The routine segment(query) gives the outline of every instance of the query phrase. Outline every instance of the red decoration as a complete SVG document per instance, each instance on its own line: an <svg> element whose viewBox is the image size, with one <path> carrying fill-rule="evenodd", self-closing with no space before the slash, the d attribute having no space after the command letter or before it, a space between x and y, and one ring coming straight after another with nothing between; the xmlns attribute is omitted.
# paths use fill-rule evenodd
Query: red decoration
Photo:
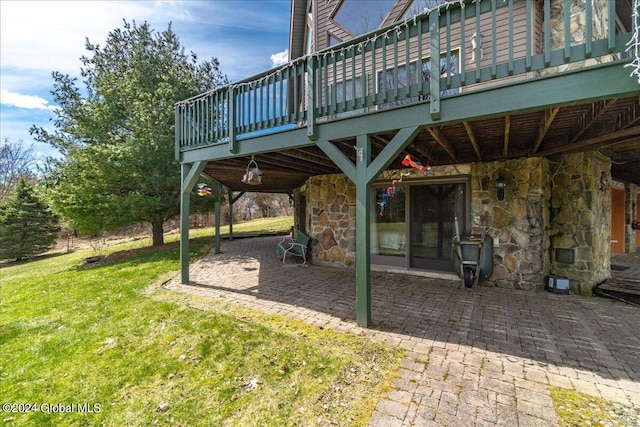
<svg viewBox="0 0 640 427"><path fill-rule="evenodd" d="M411 155L406 155L402 162L402 165L407 166L409 166L419 170L425 173L429 171L432 168L429 166L423 166L421 162L417 161L414 160Z"/></svg>

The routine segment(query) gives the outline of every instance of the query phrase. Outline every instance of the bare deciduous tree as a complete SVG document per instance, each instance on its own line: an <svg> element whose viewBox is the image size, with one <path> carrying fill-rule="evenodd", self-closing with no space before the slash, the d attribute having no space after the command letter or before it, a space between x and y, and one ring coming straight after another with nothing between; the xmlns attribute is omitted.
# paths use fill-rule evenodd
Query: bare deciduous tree
<svg viewBox="0 0 640 427"><path fill-rule="evenodd" d="M12 142L6 138L0 145L0 202L5 201L12 196L20 178L24 178L28 181L35 181L35 176L34 171L36 163L36 154L33 146L26 147L21 139L17 142Z"/></svg>

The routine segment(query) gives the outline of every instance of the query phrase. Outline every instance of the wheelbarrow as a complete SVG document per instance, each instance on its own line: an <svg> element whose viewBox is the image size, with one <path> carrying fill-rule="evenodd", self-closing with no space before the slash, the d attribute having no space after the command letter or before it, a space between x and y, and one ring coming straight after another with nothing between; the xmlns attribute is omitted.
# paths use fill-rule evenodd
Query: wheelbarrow
<svg viewBox="0 0 640 427"><path fill-rule="evenodd" d="M491 275L493 266L493 250L491 237L487 235L484 228L479 236L470 234L461 236L459 232L458 221L455 217L455 235L452 240L453 262L453 268L456 273L462 280L465 287L470 288L478 284L480 279L485 279Z"/></svg>

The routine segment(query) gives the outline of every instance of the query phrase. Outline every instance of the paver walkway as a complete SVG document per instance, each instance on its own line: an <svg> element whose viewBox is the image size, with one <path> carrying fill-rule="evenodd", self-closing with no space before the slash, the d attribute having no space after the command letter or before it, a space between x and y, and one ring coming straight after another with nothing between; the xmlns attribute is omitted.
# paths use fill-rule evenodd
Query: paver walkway
<svg viewBox="0 0 640 427"><path fill-rule="evenodd" d="M548 385L565 387L627 405L640 406L640 309L617 301L594 297L508 290L482 286L469 290L456 281L392 273L372 273L372 327L366 330L355 324L355 272L351 269L315 266L307 267L282 267L275 255L277 236L223 241L221 255L212 253L191 265L189 285L180 285L178 277L167 284L168 288L202 295L286 316L319 326L369 336L372 340L402 347L406 352L394 389L381 398L370 421L371 426L549 426L557 424Z"/></svg>

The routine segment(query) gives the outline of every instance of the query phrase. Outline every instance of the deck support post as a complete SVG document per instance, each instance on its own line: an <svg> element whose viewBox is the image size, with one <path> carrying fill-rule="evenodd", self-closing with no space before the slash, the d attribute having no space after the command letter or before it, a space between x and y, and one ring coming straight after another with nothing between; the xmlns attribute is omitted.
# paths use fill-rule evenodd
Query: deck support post
<svg viewBox="0 0 640 427"><path fill-rule="evenodd" d="M430 112L432 120L441 120L440 101L441 96L440 89L440 80L441 76L440 67L440 47L439 14L432 11L429 15L430 52L430 81Z"/></svg>
<svg viewBox="0 0 640 427"><path fill-rule="evenodd" d="M356 222L356 318L358 325L367 328L371 322L371 295L370 236L372 199L370 183L367 179L367 168L371 160L371 139L369 135L358 135L356 139Z"/></svg>
<svg viewBox="0 0 640 427"><path fill-rule="evenodd" d="M181 194L180 217L180 259L181 281L184 284L189 282L189 227L190 205L190 193L207 163L203 161L192 163L183 163L181 166Z"/></svg>
<svg viewBox="0 0 640 427"><path fill-rule="evenodd" d="M317 141L316 145L329 157L356 186L356 319L359 326L369 327L371 323L371 265L370 261L371 247L371 213L375 208L372 192L371 184L406 147L422 129L419 125L400 129L372 162L371 139L369 135L365 134L356 136L356 151L355 166L347 156L329 141Z"/></svg>
<svg viewBox="0 0 640 427"><path fill-rule="evenodd" d="M229 240L232 241L233 239L233 205L234 201L233 196L233 192L231 189L227 189L228 200L229 204L229 219L228 217L229 225Z"/></svg>
<svg viewBox="0 0 640 427"><path fill-rule="evenodd" d="M241 196L245 194L244 190L239 192L239 193L234 196L232 190L228 189L229 212L229 240L233 240L233 205Z"/></svg>
<svg viewBox="0 0 640 427"><path fill-rule="evenodd" d="M215 248L214 253L217 254L221 253L220 247L221 245L220 227L221 201L222 191L222 187L220 183L216 183L214 191L214 208L215 222L214 220L215 236L214 240L215 242Z"/></svg>

